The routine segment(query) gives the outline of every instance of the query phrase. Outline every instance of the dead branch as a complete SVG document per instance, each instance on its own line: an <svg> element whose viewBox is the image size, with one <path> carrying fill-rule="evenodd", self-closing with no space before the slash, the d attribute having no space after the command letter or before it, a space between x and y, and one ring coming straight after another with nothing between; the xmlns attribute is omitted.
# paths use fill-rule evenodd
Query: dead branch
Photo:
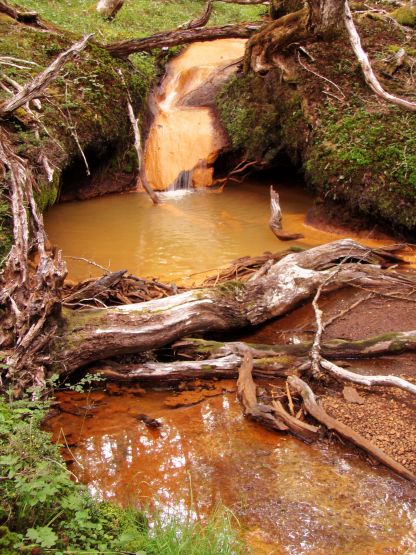
<svg viewBox="0 0 416 555"><path fill-rule="evenodd" d="M274 190L273 186L270 186L270 197L271 217L269 221L269 226L271 230L278 239L282 241L287 241L300 239L304 237L304 235L300 233L288 234L283 231L282 222L282 214L278 192Z"/></svg>
<svg viewBox="0 0 416 555"><path fill-rule="evenodd" d="M64 297L62 302L65 304L75 303L89 297L89 298L93 298L99 295L103 292L116 285L119 283L122 277L126 272L126 270L122 270L117 272L112 273L92 282L79 290L78 290L71 294Z"/></svg>
<svg viewBox="0 0 416 555"><path fill-rule="evenodd" d="M309 424L300 420L287 412L280 401L272 401L273 410L274 414L278 416L288 427L293 434L303 440L307 442L311 442L316 440L318 436L319 429L315 426Z"/></svg>
<svg viewBox="0 0 416 555"><path fill-rule="evenodd" d="M250 351L244 351L243 361L239 370L239 375L237 383L237 395L243 407L245 416L262 424L268 428L283 431L288 430L288 427L279 420L274 417L270 407L264 405L258 404L257 400L256 387L252 377L253 359Z"/></svg>
<svg viewBox="0 0 416 555"><path fill-rule="evenodd" d="M105 46L109 53L114 56L120 58L125 58L136 52L145 51L149 51L155 48L168 47L202 41L210 41L223 38L248 38L262 27L262 23L256 22L249 24L225 25L216 27L187 29L176 29L140 39L134 39L113 43Z"/></svg>
<svg viewBox="0 0 416 555"><path fill-rule="evenodd" d="M354 23L348 2L345 2L344 7L344 21L350 40L351 45L356 56L361 66L365 80L368 85L375 93L379 97L398 106L403 109L415 112L416 110L416 103L393 95L385 91L378 80L373 70L367 54L362 47L360 37Z"/></svg>
<svg viewBox="0 0 416 555"><path fill-rule="evenodd" d="M342 437L353 443L368 453L374 458L401 476L412 482L416 482L416 476L395 460L351 428L328 415L320 404L316 400L314 393L307 383L295 376L290 376L288 379L289 384L297 393L301 395L307 412L330 430L334 430Z"/></svg>
<svg viewBox="0 0 416 555"><path fill-rule="evenodd" d="M318 429L299 420L292 416L286 411L281 403L274 401L272 406L263 403L259 403L257 397L256 386L252 378L253 362L253 358L252 353L248 350L244 350L243 360L239 370L239 374L237 384L237 396L243 407L244 415L249 418L261 424L266 428L279 431L286 431L290 430L295 436L309 443L317 439Z"/></svg>
<svg viewBox="0 0 416 555"><path fill-rule="evenodd" d="M321 359L320 365L332 375L347 381L370 387L377 386L383 386L396 387L416 395L416 385L413 384L399 377L391 375L383 376L385 375L361 375L347 370L325 359Z"/></svg>
<svg viewBox="0 0 416 555"><path fill-rule="evenodd" d="M96 7L96 11L107 19L110 20L114 19L118 12L123 6L125 0L99 0Z"/></svg>
<svg viewBox="0 0 416 555"><path fill-rule="evenodd" d="M205 4L204 8L201 14L198 18L192 20L178 27L178 29L191 29L203 27L207 24L211 16L213 9L213 0L207 0Z"/></svg>
<svg viewBox="0 0 416 555"><path fill-rule="evenodd" d="M26 24L33 25L42 29L49 30L49 28L39 17L38 13L34 11L22 11L2 0L0 2L0 12L5 14L17 21Z"/></svg>
<svg viewBox="0 0 416 555"><path fill-rule="evenodd" d="M61 69L68 61L72 59L86 47L87 43L93 35L90 34L70 47L69 49L59 55L45 70L40 73L31 81L24 86L21 91L5 102L0 107L0 116L5 116L13 111L43 94L44 89L57 77Z"/></svg>
<svg viewBox="0 0 416 555"><path fill-rule="evenodd" d="M412 331L398 332L375 336L362 340L332 339L321 343L321 354L327 359L333 360L346 359L363 359L416 350L416 330ZM238 354L241 349L241 342L222 342L193 338L185 338L177 342L172 346L178 354L186 358L215 358L232 354ZM244 343L245 348L251 350L254 360L265 358L281 357L285 358L292 357L306 359L310 352L312 341L306 341L297 343L268 345L269 344L260 344Z"/></svg>
<svg viewBox="0 0 416 555"><path fill-rule="evenodd" d="M159 199L157 195L150 185L146 177L145 169L142 163L142 150L140 134L137 121L135 117L133 109L130 101L128 100L127 104L129 117L133 129L134 135L134 144L137 156L139 172L140 176L140 180L146 192L149 196L155 206L160 203Z"/></svg>

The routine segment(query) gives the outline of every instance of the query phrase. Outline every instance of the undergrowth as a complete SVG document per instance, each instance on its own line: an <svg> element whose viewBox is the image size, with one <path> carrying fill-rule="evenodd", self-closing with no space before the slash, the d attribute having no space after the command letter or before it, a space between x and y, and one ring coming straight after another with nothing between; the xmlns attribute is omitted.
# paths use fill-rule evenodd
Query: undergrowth
<svg viewBox="0 0 416 555"><path fill-rule="evenodd" d="M9 555L17 553L45 554L52 553L56 555L88 553L159 555L238 555L246 552L244 547L237 539L233 529L231 513L222 507L216 509L206 523L173 519L168 522L163 521L159 515L134 508L123 509L115 505L92 498L85 487L73 483L60 455L58 447L51 443L49 434L41 430L41 423L48 405L42 402L2 400L0 406L0 554Z"/></svg>

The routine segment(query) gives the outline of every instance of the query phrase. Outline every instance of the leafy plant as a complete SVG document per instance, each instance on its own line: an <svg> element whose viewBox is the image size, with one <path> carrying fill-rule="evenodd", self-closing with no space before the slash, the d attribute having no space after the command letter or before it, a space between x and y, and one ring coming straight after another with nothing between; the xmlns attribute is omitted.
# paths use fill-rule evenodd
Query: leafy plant
<svg viewBox="0 0 416 555"><path fill-rule="evenodd" d="M174 520L166 522L157 514L151 513L152 527L143 511L136 508L123 509L109 503L97 501L90 496L86 488L72 481L59 453L59 448L51 443L49 434L41 430L41 423L49 404L40 402L18 401L10 403L0 400L0 474L2 481L0 492L0 553L6 554L21 553L50 553L59 554L87 552L91 554L106 553L140 553L148 555L227 555L243 553L244 549L232 528L232 514L220 507L204 525L199 522Z"/></svg>

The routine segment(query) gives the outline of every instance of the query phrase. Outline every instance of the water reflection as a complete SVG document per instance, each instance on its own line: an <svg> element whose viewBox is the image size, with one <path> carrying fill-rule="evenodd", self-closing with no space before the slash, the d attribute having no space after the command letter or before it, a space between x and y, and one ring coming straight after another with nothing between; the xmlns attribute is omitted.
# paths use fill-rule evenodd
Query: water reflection
<svg viewBox="0 0 416 555"><path fill-rule="evenodd" d="M166 393L149 391L142 399L129 393L119 397L106 395L92 418L85 419L64 413L49 422L56 434L63 428L67 437L80 442L72 450L84 469L74 464L70 467L94 493L121 503L154 503L163 513L196 517L207 515L219 500L229 506L244 525L250 528L250 540L257 546L254 553L270 552L300 555L305 553L343 555L349 554L414 553L416 548L416 506L412 488L381 469L375 470L355 456L332 447L308 447L294 439L268 432L242 418L239 405L232 394L212 398L197 405L172 410L162 406ZM164 422L162 428L150 429L134 417L143 412ZM76 395L70 394L70 398L79 403Z"/></svg>
<svg viewBox="0 0 416 555"><path fill-rule="evenodd" d="M272 252L288 249L288 244L277 240L268 227L269 211L269 191L266 185L253 182L226 187L222 195L206 191L178 196L163 195L168 201L155 208L145 194L138 193L113 195L81 202L72 202L54 206L44 217L50 241L63 249L64 256L87 257L115 271L124 268L141 277L158 277L167 281L188 279L189 284L199 277L192 274L206 271L228 263L235 258L248 255L258 255L267 250ZM304 216L312 204L312 197L297 185L277 184L281 198L284 229L289 233L302 232L305 236L304 240L290 242L290 246L312 247L343 236L312 229L304 224ZM71 279L79 279L102 274L101 270L69 258L68 262Z"/></svg>

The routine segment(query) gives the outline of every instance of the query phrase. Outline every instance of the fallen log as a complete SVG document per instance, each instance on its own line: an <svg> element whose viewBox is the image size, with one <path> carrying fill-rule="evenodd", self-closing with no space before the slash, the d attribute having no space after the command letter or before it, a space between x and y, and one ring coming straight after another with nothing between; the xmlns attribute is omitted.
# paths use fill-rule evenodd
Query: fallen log
<svg viewBox="0 0 416 555"><path fill-rule="evenodd" d="M93 367L90 371L110 380L128 382L171 383L186 380L221 378L237 378L239 369L242 363L243 355L231 353L217 358L192 361L152 362L145 362L137 364L121 364L110 360L104 361ZM256 377L269 379L285 377L296 374L297 366L301 366L303 361L291 361L288 357L278 358L265 357L253 359L253 373Z"/></svg>
<svg viewBox="0 0 416 555"><path fill-rule="evenodd" d="M191 290L177 295L148 302L105 309L95 309L78 312L63 310L59 322L60 331L51 345L51 360L56 372L70 372L85 364L120 354L157 349L188 335L211 332L223 332L261 323L285 313L301 302L312 296L320 285L328 283L328 290L335 290L347 284L368 287L387 286L408 287L408 278L393 272L386 272L368 263L382 260L369 249L350 240L341 240L298 253L294 253L273 264L268 264L250 278L246 283L234 282L223 283L216 287Z"/></svg>
<svg viewBox="0 0 416 555"><path fill-rule="evenodd" d="M225 38L248 38L260 29L263 24L259 21L254 23L245 24L225 25L216 27L204 28L176 29L147 37L116 42L105 46L106 50L113 56L119 58L125 58L134 53L149 51L156 48L168 47L195 42L206 41L210 41Z"/></svg>
<svg viewBox="0 0 416 555"><path fill-rule="evenodd" d="M391 354L398 354L403 352L416 350L416 330L411 331L387 333L360 340L330 339L321 343L321 354L328 359L355 359L369 358ZM188 358L214 358L231 354L239 354L241 342L221 342L196 338L186 338L179 341L172 346L176 353L180 356ZM259 358L285 356L306 358L310 351L313 341L305 341L297 343L271 345L247 343L243 344L252 351L254 358Z"/></svg>
<svg viewBox="0 0 416 555"><path fill-rule="evenodd" d="M322 406L318 403L312 390L307 383L295 376L288 377L289 386L302 397L304 405L308 413L327 428L335 431L342 437L361 448L375 459L401 476L412 482L416 482L416 476L395 460L358 433L348 426L338 421L326 413Z"/></svg>

